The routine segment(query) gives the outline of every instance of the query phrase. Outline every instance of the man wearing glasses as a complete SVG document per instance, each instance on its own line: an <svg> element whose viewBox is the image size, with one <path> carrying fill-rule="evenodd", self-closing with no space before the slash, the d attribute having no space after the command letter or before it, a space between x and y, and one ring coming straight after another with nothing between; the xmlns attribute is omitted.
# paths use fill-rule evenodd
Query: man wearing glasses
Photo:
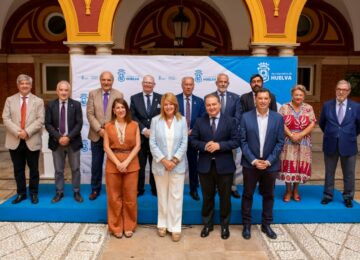
<svg viewBox="0 0 360 260"><path fill-rule="evenodd" d="M335 173L338 160L340 158L344 184L344 190L343 195L344 203L347 208L353 207L352 201L354 196L355 184L355 171L356 157L358 152L357 143L357 136L360 132L360 105L347 98L351 91L351 86L349 82L345 80L340 80L336 86L336 99L331 100L324 103L320 118L319 125L324 134L323 137L323 147L325 166L325 181L323 197L321 204L325 205L329 203L333 200L334 182Z"/></svg>

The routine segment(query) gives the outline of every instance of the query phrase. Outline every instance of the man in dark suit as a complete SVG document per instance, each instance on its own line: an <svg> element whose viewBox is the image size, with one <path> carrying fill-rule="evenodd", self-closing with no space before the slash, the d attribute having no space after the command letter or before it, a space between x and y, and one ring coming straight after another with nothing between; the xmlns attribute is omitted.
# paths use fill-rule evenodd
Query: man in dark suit
<svg viewBox="0 0 360 260"><path fill-rule="evenodd" d="M138 196L142 196L145 191L144 184L145 186L145 168L147 163L147 159L149 159L150 171L150 179L151 191L154 196L158 195L157 194L156 187L153 174L151 165L152 163L152 156L150 151L149 142L150 129L151 119L156 115L160 114L160 109L161 95L157 93L153 92L155 84L154 78L150 75L145 75L142 82L143 91L135 95L131 96L130 108L132 115L133 120L138 121L141 134L141 149L138 155L139 159L140 167L138 183Z"/></svg>
<svg viewBox="0 0 360 260"><path fill-rule="evenodd" d="M237 126L239 126L242 114L243 113L240 101L240 97L236 94L227 90L230 83L228 75L224 73L220 73L217 77L216 83L217 91L213 93L219 97L221 104L222 108L221 109L221 113L231 117L235 118ZM235 171L233 182L231 194L234 198L240 198L240 195L237 190L237 185L236 181L237 177ZM234 149L234 157L236 153Z"/></svg>
<svg viewBox="0 0 360 260"><path fill-rule="evenodd" d="M265 233L270 239L277 239L276 233L271 229L270 225L273 220L274 189L276 177L280 168L280 162L279 158L284 142L284 122L281 115L269 109L271 101L269 90L262 88L257 91L255 95L256 108L243 114L240 126L240 136L242 155L242 161L244 181L244 186L242 202L242 213L243 229L242 236L246 239L251 239L251 213L253 201L253 194L256 188L257 182L262 186L263 207L261 231Z"/></svg>
<svg viewBox="0 0 360 260"><path fill-rule="evenodd" d="M240 101L242 108L243 112L247 112L255 108L255 104L254 102L255 98L255 94L257 90L262 88L264 83L263 80L262 76L258 74L254 74L250 79L250 85L252 89L253 90L243 95L240 97ZM269 108L270 106L270 109L276 112L277 108L276 99L274 95L270 93L271 102Z"/></svg>
<svg viewBox="0 0 360 260"><path fill-rule="evenodd" d="M324 134L323 137L323 147L325 166L325 182L323 199L320 204L327 204L332 201L334 189L334 180L337 163L340 158L344 184L343 198L346 207L350 208L354 206L352 202L354 196L355 184L355 171L356 157L358 152L357 143L357 137L360 132L360 105L347 98L351 91L351 86L349 82L341 79L336 86L336 98L325 103L322 110L320 117L319 125Z"/></svg>
<svg viewBox="0 0 360 260"><path fill-rule="evenodd" d="M230 236L229 227L231 208L231 188L234 172L236 168L233 156L232 150L239 147L239 131L235 118L226 115L221 113L221 105L219 97L214 94L210 94L205 97L205 105L207 114L197 119L190 136L190 141L192 146L199 151L199 156L197 168L199 175L203 198L202 215L204 226L201 232L201 237L207 237L213 229L213 223L216 188L217 186L219 195L220 203L221 238L226 239Z"/></svg>
<svg viewBox="0 0 360 260"><path fill-rule="evenodd" d="M182 85L183 93L176 95L179 105L179 111L186 119L188 127L188 135L190 135L193 127L197 118L201 117L205 113L205 109L204 102L200 97L193 95L194 85L194 77L183 77L181 85ZM188 167L189 172L190 192L191 197L195 200L200 200L197 190L199 186L198 176L197 169L197 162L198 152L188 143L187 153Z"/></svg>
<svg viewBox="0 0 360 260"><path fill-rule="evenodd" d="M75 200L78 202L83 202L83 199L80 193L80 150L82 146L81 130L83 124L81 103L70 98L71 90L70 84L66 81L60 81L57 85L56 91L58 98L49 102L45 114L45 127L49 134L48 148L52 150L53 160L55 171L55 176L56 194L52 200L52 203L57 203L64 197L64 172L66 155L68 159L72 174L72 182Z"/></svg>

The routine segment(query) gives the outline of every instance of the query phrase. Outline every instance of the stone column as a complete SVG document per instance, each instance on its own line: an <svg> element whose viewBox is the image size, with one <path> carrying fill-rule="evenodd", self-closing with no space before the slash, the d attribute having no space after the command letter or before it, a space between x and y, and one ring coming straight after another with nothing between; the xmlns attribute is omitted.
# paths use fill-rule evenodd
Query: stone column
<svg viewBox="0 0 360 260"><path fill-rule="evenodd" d="M74 43L64 42L64 46L65 45L69 47L69 54L71 55L73 54L84 55L85 52L84 49L88 44L82 43Z"/></svg>
<svg viewBox="0 0 360 260"><path fill-rule="evenodd" d="M267 56L268 54L268 50L269 46L264 44L250 44L250 48L252 49L252 56Z"/></svg>
<svg viewBox="0 0 360 260"><path fill-rule="evenodd" d="M279 54L277 54L281 57L292 56L294 56L294 49L300 45L301 44L293 44L291 45L285 45L279 46L277 47L279 51Z"/></svg>
<svg viewBox="0 0 360 260"><path fill-rule="evenodd" d="M110 43L97 43L93 45L96 47L96 55L112 55L112 48L114 44L113 42L108 42Z"/></svg>

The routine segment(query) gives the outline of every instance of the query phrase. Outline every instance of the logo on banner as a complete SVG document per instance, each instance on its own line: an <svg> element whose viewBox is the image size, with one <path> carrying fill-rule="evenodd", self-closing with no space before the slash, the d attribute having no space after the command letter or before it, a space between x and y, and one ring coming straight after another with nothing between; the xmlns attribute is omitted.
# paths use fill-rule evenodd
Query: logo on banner
<svg viewBox="0 0 360 260"><path fill-rule="evenodd" d="M262 62L258 64L258 73L262 76L263 80L263 82L265 82L269 81L270 77L269 75L270 73L269 74L270 69L269 64L265 62Z"/></svg>
<svg viewBox="0 0 360 260"><path fill-rule="evenodd" d="M89 141L87 140L82 140L83 148L80 150L83 152L88 152L89 150Z"/></svg>
<svg viewBox="0 0 360 260"><path fill-rule="evenodd" d="M87 93L81 93L80 96L80 101L82 106L86 106L87 105L88 95Z"/></svg>
<svg viewBox="0 0 360 260"><path fill-rule="evenodd" d="M80 78L82 80L94 80L98 79L98 76L94 75L81 75Z"/></svg>
<svg viewBox="0 0 360 260"><path fill-rule="evenodd" d="M216 81L216 76L208 75L210 76L206 75L203 75L203 74L202 70L195 70L194 75L194 79L196 83L200 83L204 81L208 81L208 82L212 81Z"/></svg>
<svg viewBox="0 0 360 260"><path fill-rule="evenodd" d="M117 72L118 76L118 80L119 82L123 82L127 80L134 81L139 81L139 76L135 75L126 75L126 71L123 69L119 69Z"/></svg>

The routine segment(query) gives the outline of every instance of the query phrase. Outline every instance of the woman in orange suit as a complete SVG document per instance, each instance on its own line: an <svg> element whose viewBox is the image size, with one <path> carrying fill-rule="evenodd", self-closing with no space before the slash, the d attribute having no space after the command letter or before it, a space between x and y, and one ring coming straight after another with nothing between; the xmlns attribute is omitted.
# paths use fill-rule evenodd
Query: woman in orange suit
<svg viewBox="0 0 360 260"><path fill-rule="evenodd" d="M125 100L119 98L114 100L112 107L112 120L105 125L104 145L104 149L107 155L106 168L106 183L107 195L108 217L108 227L111 234L117 238L121 238L123 235L128 238L132 236L137 226L137 194L138 172L140 168L137 155L140 149L140 133L138 123L132 120L128 105Z"/></svg>

